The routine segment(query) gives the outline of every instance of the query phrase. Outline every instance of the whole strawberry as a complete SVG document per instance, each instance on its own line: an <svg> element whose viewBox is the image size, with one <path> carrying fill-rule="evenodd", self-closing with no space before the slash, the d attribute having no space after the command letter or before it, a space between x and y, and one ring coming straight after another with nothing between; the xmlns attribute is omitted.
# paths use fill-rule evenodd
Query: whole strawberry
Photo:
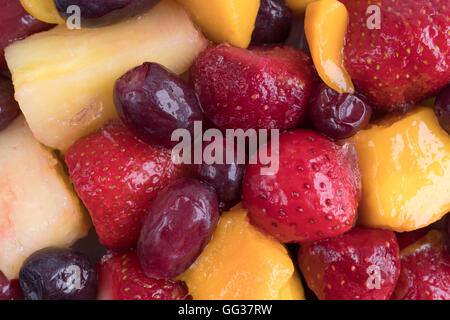
<svg viewBox="0 0 450 320"><path fill-rule="evenodd" d="M260 163L249 165L244 179L243 190L244 205L248 208L251 223L283 242L303 242L337 236L351 229L355 223L359 194L359 172L352 145L340 146L323 136L313 131L307 130L292 130L279 136L279 170L269 175L263 175L261 170L266 166Z"/></svg>
<svg viewBox="0 0 450 320"><path fill-rule="evenodd" d="M344 51L345 66L358 90L365 95L374 106L386 110L401 109L409 104L413 104L433 95L450 81L450 55L448 51L450 26L449 22L450 4L448 0L405 0L401 1L381 0L375 2L368 0L357 1L351 0L342 0L349 12L349 23ZM377 9L372 9L375 3Z"/></svg>
<svg viewBox="0 0 450 320"><path fill-rule="evenodd" d="M401 271L397 286L392 297L393 300L450 300L450 254L444 249L443 240L443 234L437 230L431 230L425 236L409 246L405 248L400 252L401 260Z"/></svg>
<svg viewBox="0 0 450 320"><path fill-rule="evenodd" d="M149 204L161 189L184 174L183 167L176 166L172 163L170 151L162 148L147 145L134 136L120 121L110 123L98 131L77 141L67 152L65 157L71 179L77 192L90 214L101 243L108 248L119 248L134 247L138 239L143 218L146 214Z"/></svg>
<svg viewBox="0 0 450 320"><path fill-rule="evenodd" d="M160 280L147 277L141 268L136 253L132 250L120 252L109 252L101 259L97 265L98 279L99 283L97 299L102 300L184 300L191 299L184 281Z"/></svg>
<svg viewBox="0 0 450 320"><path fill-rule="evenodd" d="M309 243L301 246L298 256L298 260L300 268L309 288L322 300L386 300L390 298L394 290L400 271L399 247L394 233L390 231L371 229L355 228L349 232L337 237Z"/></svg>
<svg viewBox="0 0 450 320"><path fill-rule="evenodd" d="M308 101L315 82L315 75L311 58L302 51L291 47L259 48L246 49L236 48L224 44L211 47L202 52L196 60L191 70L191 80L203 106L206 116L220 129L286 129L293 128L300 124L305 117Z"/></svg>

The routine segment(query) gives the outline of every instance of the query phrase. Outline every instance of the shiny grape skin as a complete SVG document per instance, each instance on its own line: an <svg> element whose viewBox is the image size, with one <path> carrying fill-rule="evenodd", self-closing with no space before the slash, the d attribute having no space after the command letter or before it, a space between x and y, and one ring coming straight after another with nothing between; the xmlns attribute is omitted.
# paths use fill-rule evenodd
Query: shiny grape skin
<svg viewBox="0 0 450 320"><path fill-rule="evenodd" d="M192 169L193 173L193 176L206 182L214 187L217 193L219 201L219 207L221 211L227 211L240 202L241 198L241 189L243 178L245 174L246 164L238 162L238 157L236 148L232 149L227 147L227 140L223 138L210 142L203 142L202 154L205 154L205 148L209 147L210 150L215 145L223 148L223 157L222 162L218 164L216 163L207 164L204 159L201 164L194 164ZM234 159L233 163L229 164L226 163L226 156L228 152L234 152Z"/></svg>
<svg viewBox="0 0 450 320"><path fill-rule="evenodd" d="M4 55L4 49L9 45L15 41L25 38L30 35L38 32L50 29L53 25L42 22L33 17L24 10L19 0L1 0L0 5L0 70L7 67Z"/></svg>
<svg viewBox="0 0 450 320"><path fill-rule="evenodd" d="M89 260L85 254L69 249L49 247L38 251L32 254L24 263L19 274L19 280L26 300L92 300L96 298L97 290L97 274L94 266Z"/></svg>
<svg viewBox="0 0 450 320"><path fill-rule="evenodd" d="M449 134L450 134L450 84L448 84L440 93L437 97L436 100L435 104L435 108L434 108L436 116L442 128Z"/></svg>
<svg viewBox="0 0 450 320"><path fill-rule="evenodd" d="M169 148L176 146L179 141L171 141L172 133L178 129L187 129L192 137L194 137L194 121L203 121L203 111L196 93L190 85L174 74L159 64L146 62L128 72L116 81L114 92L114 100L118 113L135 135L148 144L155 144Z"/></svg>
<svg viewBox="0 0 450 320"><path fill-rule="evenodd" d="M258 13L255 24L255 28L252 35L252 45L275 44L284 42L288 37L291 29L292 17L292 13L284 0L261 0L261 4Z"/></svg>
<svg viewBox="0 0 450 320"><path fill-rule="evenodd" d="M372 115L372 107L361 98L355 95L345 93L341 94L330 88L325 84L321 84L316 90L312 97L309 108L310 112L310 117L316 129L327 136L332 139L345 139L354 135L359 131L365 128L369 122Z"/></svg>
<svg viewBox="0 0 450 320"><path fill-rule="evenodd" d="M163 279L175 278L189 268L201 253L210 240L219 220L219 212L216 193L212 187L200 181L189 178L184 178L174 182L161 191L149 207L148 214L145 218L138 243L137 252L142 268L148 277Z"/></svg>
<svg viewBox="0 0 450 320"><path fill-rule="evenodd" d="M81 20L81 27L99 27L106 26L145 12L157 4L160 0L105 0L101 1L85 0L54 0L57 9L60 14L66 21L70 16L70 6L75 5L80 8Z"/></svg>
<svg viewBox="0 0 450 320"><path fill-rule="evenodd" d="M20 113L20 109L18 104L14 98L14 88L12 82L6 76L0 75L0 131L4 130Z"/></svg>

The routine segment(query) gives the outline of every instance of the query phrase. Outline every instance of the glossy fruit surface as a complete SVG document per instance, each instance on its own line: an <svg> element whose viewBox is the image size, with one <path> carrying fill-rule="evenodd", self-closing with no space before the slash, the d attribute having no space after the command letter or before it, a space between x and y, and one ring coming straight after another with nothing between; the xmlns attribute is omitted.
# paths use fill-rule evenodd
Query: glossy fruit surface
<svg viewBox="0 0 450 320"><path fill-rule="evenodd" d="M23 300L23 293L18 280L11 280L7 279L5 275L0 271L0 301L5 300Z"/></svg>
<svg viewBox="0 0 450 320"><path fill-rule="evenodd" d="M280 43L284 42L289 35L292 21L292 13L284 0L261 0L261 4L258 13L255 24L255 28L252 35L252 45L258 45Z"/></svg>
<svg viewBox="0 0 450 320"><path fill-rule="evenodd" d="M240 0L176 0L186 8L195 22L201 29L208 39L217 43L228 43L236 47L247 48L250 42L261 0L248 0L244 1Z"/></svg>
<svg viewBox="0 0 450 320"><path fill-rule="evenodd" d="M409 246L400 251L401 261L401 270L399 279L392 300L450 300L450 256L443 246L443 236L441 232L437 230L431 230L425 236Z"/></svg>
<svg viewBox="0 0 450 320"><path fill-rule="evenodd" d="M206 116L221 130L230 129L278 129L283 130L295 127L301 123L306 116L308 99L315 85L315 76L310 57L302 51L288 46L269 48L253 48L249 50L236 48L223 44L205 49L197 58L191 69L191 81L199 97Z"/></svg>
<svg viewBox="0 0 450 320"><path fill-rule="evenodd" d="M14 98L14 89L13 85L9 79L2 75L0 75L0 131L6 128L20 113L20 109L18 104Z"/></svg>
<svg viewBox="0 0 450 320"><path fill-rule="evenodd" d="M0 21L2 21L0 28L0 70L7 67L4 56L4 49L13 42L24 38L39 31L47 30L53 26L38 20L26 12L23 8L19 0L5 0L0 2Z"/></svg>
<svg viewBox="0 0 450 320"><path fill-rule="evenodd" d="M394 232L375 229L368 229L357 228L335 238L326 239L306 244L301 246L298 257L299 265L308 285L321 300L389 300L394 290L400 273L400 264L399 249Z"/></svg>
<svg viewBox="0 0 450 320"><path fill-rule="evenodd" d="M81 17L81 27L95 27L108 25L133 16L144 13L158 3L160 0L105 0L100 2L89 0L54 0L56 7L60 14L65 20L71 16L74 12L71 6L79 6Z"/></svg>
<svg viewBox="0 0 450 320"><path fill-rule="evenodd" d="M113 99L114 82L129 70L147 61L160 63L173 72L179 74L184 73L191 65L193 60L207 45L206 40L195 26L182 6L173 0L164 0L144 15L102 28L86 28L79 30L70 30L64 25L60 25L51 30L12 44L6 50L9 68L14 79L15 96L36 138L45 145L65 152L75 141L99 129L111 119L117 117Z"/></svg>
<svg viewBox="0 0 450 320"><path fill-rule="evenodd" d="M212 187L200 181L186 178L178 180L167 187L159 194L148 209L148 214L143 223L138 244L138 254L141 265L147 276L160 279L169 279L178 276L191 266L209 242L219 220L219 211L216 193Z"/></svg>
<svg viewBox="0 0 450 320"><path fill-rule="evenodd" d="M114 99L117 111L123 120L138 137L149 144L155 144L171 148L179 143L171 140L172 135L176 129L186 129L194 139L194 121L203 121L203 113L197 96L193 88L179 77L157 63L145 63L128 72L116 81L114 93Z"/></svg>
<svg viewBox="0 0 450 320"><path fill-rule="evenodd" d="M24 262L19 275L20 284L27 300L91 300L95 299L97 292L97 276L95 267L84 254L70 249L54 248L45 248L34 253Z"/></svg>
<svg viewBox="0 0 450 320"><path fill-rule="evenodd" d="M342 0L349 13L349 19L344 50L345 67L352 79L357 91L363 94L374 108L386 110L402 110L436 94L450 81L450 54L448 54L448 41L450 6L448 0L409 0L397 1L385 0L377 1L376 8L371 0L356 1L352 0Z"/></svg>
<svg viewBox="0 0 450 320"><path fill-rule="evenodd" d="M305 300L302 283L286 248L273 238L262 233L249 223L246 210L238 205L231 210L222 214L211 241L193 265L178 278L185 281L194 299L203 300L269 300L273 299L288 300Z"/></svg>
<svg viewBox="0 0 450 320"><path fill-rule="evenodd" d="M333 139L344 139L352 136L367 126L370 120L372 113L372 107L356 95L345 93L341 94L332 89L325 84L321 84L316 90L312 97L309 105L310 111L309 110L310 117L316 129L322 133Z"/></svg>
<svg viewBox="0 0 450 320"><path fill-rule="evenodd" d="M304 242L337 236L351 229L355 223L359 197L359 172L354 147L349 144L340 146L318 133L310 130L292 130L280 135L279 140L279 159L273 160L278 161L279 167L271 163L272 171L261 174L264 167L259 159L257 164L249 164L244 180L243 189L243 203L249 211L249 217L252 224L283 242ZM270 150L273 144L272 139L269 143Z"/></svg>
<svg viewBox="0 0 450 320"><path fill-rule="evenodd" d="M108 252L97 264L97 268L99 283L97 300L187 300L192 299L184 282L180 281L162 280L147 277L142 270L136 253L132 250L117 252Z"/></svg>
<svg viewBox="0 0 450 320"><path fill-rule="evenodd" d="M340 2L336 0L325 0L321 1L315 1L307 6L304 26L306 36L313 61L316 69L322 80L330 87L340 93L354 93L354 86L351 78L344 66L343 50L348 21L348 12L345 6Z"/></svg>
<svg viewBox="0 0 450 320"><path fill-rule="evenodd" d="M207 158L200 164L194 164L192 167L194 177L202 180L213 186L217 193L219 201L219 207L221 211L227 211L240 202L241 198L241 188L246 166L240 162L238 154L239 150L227 145L227 139L222 138L211 142L203 142L202 155L208 154ZM233 159L232 163L227 163L227 153L230 159ZM222 158L218 154L221 147L223 151ZM233 153L233 157L228 153Z"/></svg>
<svg viewBox="0 0 450 320"><path fill-rule="evenodd" d="M437 97L434 108L435 112L436 115L440 124L445 131L449 134L450 134L450 85L447 85L441 92Z"/></svg>
<svg viewBox="0 0 450 320"><path fill-rule="evenodd" d="M39 20L47 23L54 24L64 24L65 22L57 11L54 0L20 0L21 3L24 9L34 17Z"/></svg>
<svg viewBox="0 0 450 320"><path fill-rule="evenodd" d="M119 119L111 122L100 130L76 142L67 152L65 157L71 179L78 194L89 211L101 243L108 248L121 248L134 247L137 243L143 218L147 214L148 206L162 188L184 175L184 168L173 163L171 159L171 154L169 150L148 145L137 138Z"/></svg>
<svg viewBox="0 0 450 320"><path fill-rule="evenodd" d="M413 231L427 226L439 220L450 211L450 183L450 137L440 126L432 109L427 107L418 107L405 114L390 115L358 133L349 140L355 142L363 184L358 223L367 227L387 229L399 232Z"/></svg>

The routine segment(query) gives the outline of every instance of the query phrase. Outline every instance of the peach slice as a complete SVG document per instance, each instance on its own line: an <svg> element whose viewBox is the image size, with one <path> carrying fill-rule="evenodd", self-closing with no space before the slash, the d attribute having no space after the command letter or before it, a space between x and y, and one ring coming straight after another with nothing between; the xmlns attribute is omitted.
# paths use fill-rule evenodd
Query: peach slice
<svg viewBox="0 0 450 320"><path fill-rule="evenodd" d="M185 281L194 299L212 300L217 299L269 299L304 300L303 288L299 276L295 271L293 263L285 247L274 239L263 234L249 223L246 211L239 205L230 211L223 214L211 241L194 264L178 278Z"/></svg>
<svg viewBox="0 0 450 320"><path fill-rule="evenodd" d="M409 231L425 227L438 220L450 210L450 137L440 126L431 108L419 107L404 115L399 117L394 115L380 123L360 132L351 139L356 145L362 179L362 198L359 209L359 224L369 227L387 229L400 232Z"/></svg>
<svg viewBox="0 0 450 320"><path fill-rule="evenodd" d="M327 85L336 91L342 93L354 93L354 87L351 79L344 66L343 54L344 42L348 21L348 13L346 8L341 2L334 0L321 0L310 3L306 9L305 26L305 32L306 36L314 63L320 77Z"/></svg>
<svg viewBox="0 0 450 320"><path fill-rule="evenodd" d="M260 0L177 0L181 3L188 9L195 22L199 25L207 37L211 40L217 43L227 42L232 45L243 48L247 48L250 43L254 27L260 4Z"/></svg>
<svg viewBox="0 0 450 320"><path fill-rule="evenodd" d="M0 150L2 150L0 158L0 270L10 279L17 278L23 262L29 255L38 250L50 246L66 247L71 245L77 240L87 235L88 230L91 224L88 217L75 193L68 177L58 159L52 151L43 146L34 138L22 115L0 133Z"/></svg>

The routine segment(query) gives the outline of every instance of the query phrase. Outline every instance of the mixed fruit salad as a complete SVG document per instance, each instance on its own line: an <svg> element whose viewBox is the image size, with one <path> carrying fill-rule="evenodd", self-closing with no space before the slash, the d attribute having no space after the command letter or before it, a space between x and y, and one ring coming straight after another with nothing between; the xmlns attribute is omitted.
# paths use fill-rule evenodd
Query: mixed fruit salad
<svg viewBox="0 0 450 320"><path fill-rule="evenodd" d="M0 0L0 300L92 300L97 299L130 300L241 299L450 300L450 137L450 0L89 0ZM191 136L178 158L174 156L179 131ZM248 141L270 137L253 151ZM200 162L177 161L200 154ZM228 136L228 132L243 133L243 139ZM270 149L270 158L261 155Z"/></svg>

